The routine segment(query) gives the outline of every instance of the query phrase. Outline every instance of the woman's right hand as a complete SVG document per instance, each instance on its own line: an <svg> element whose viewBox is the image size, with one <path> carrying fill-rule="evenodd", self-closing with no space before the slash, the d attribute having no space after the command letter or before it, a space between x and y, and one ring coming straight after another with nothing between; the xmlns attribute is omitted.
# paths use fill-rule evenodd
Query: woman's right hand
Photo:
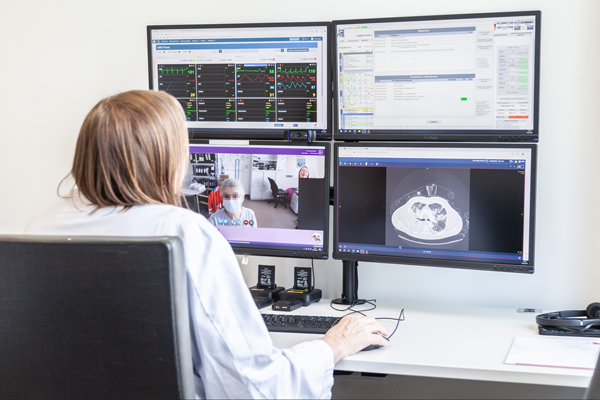
<svg viewBox="0 0 600 400"><path fill-rule="evenodd" d="M368 317L352 314L344 317L333 327L329 330L321 340L325 341L332 349L334 356L334 362L336 363L347 356L354 354L372 344L386 346L390 343L380 335L388 336L390 332L372 317Z"/></svg>

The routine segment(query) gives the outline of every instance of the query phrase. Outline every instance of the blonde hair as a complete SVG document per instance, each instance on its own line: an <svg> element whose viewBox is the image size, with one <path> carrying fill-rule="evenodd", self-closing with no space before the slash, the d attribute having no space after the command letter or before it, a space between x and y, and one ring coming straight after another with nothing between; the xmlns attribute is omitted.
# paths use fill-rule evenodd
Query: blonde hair
<svg viewBox="0 0 600 400"><path fill-rule="evenodd" d="M308 166L304 165L300 168L300 169L298 174L300 178L303 169L305 169L307 174L307 179L309 176L309 171Z"/></svg>
<svg viewBox="0 0 600 400"><path fill-rule="evenodd" d="M133 206L151 203L162 204L181 205L181 187L188 156L188 136L185 124L185 115L181 106L172 96L164 92L138 90L121 93L102 100L88 113L81 127L78 139L71 173L80 194L99 208L110 206L123 206L127 209Z"/></svg>

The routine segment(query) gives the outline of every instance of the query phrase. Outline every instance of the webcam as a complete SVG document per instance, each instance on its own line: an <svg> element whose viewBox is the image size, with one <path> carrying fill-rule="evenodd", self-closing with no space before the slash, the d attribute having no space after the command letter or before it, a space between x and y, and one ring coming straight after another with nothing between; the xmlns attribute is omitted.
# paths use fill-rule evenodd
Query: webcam
<svg viewBox="0 0 600 400"><path fill-rule="evenodd" d="M316 139L316 131L304 130L288 130L284 135L284 139L291 141L311 142Z"/></svg>

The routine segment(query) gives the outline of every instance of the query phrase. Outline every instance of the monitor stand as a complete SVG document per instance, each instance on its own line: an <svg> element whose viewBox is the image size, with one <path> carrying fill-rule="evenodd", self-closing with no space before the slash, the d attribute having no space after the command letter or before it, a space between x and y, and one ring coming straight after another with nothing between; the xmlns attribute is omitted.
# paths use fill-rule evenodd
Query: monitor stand
<svg viewBox="0 0 600 400"><path fill-rule="evenodd" d="M366 301L358 299L358 276L357 271L358 261L342 260L343 271L342 298L331 301L335 304L346 305L357 305L364 304Z"/></svg>

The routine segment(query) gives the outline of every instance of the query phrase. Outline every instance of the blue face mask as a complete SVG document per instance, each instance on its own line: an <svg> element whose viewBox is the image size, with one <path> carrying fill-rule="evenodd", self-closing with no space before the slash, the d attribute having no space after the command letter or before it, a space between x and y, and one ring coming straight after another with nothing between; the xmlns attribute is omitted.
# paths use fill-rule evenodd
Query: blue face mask
<svg viewBox="0 0 600 400"><path fill-rule="evenodd" d="M227 212L231 214L233 214L237 212L240 208L242 203L241 201L236 199L237 200L223 200L223 205Z"/></svg>

